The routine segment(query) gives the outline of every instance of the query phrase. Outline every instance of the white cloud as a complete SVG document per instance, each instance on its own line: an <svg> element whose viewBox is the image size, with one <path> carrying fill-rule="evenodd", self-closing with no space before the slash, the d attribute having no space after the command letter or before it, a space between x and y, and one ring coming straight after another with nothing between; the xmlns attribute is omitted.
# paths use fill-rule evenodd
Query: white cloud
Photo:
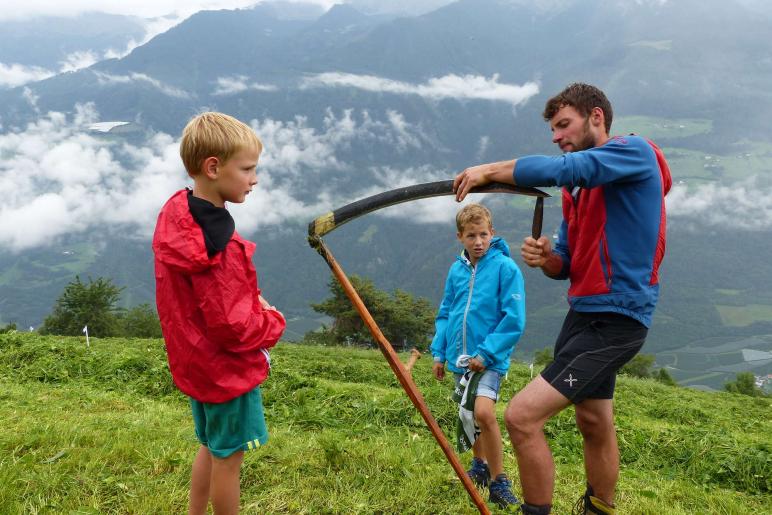
<svg viewBox="0 0 772 515"><path fill-rule="evenodd" d="M0 194L6 200L0 208L0 246L17 250L50 244L55 238L67 234L124 224L134 227L141 236L149 237L158 208L171 192L185 185L186 179L177 151L178 142L166 135L157 135L140 148L115 143L82 132L83 126L98 121L97 115L92 106L77 106L76 112L69 117L61 113L51 113L26 127L23 131L0 134L0 153L5 157L0 163Z"/></svg>
<svg viewBox="0 0 772 515"><path fill-rule="evenodd" d="M73 113L50 112L25 127L0 134L0 195L4 200L0 207L0 247L16 250L48 245L67 234L120 229L124 235L150 238L159 208L171 193L191 183L180 162L178 137L159 133L137 146L101 136L98 132L88 132L88 128L101 123L93 104L77 105ZM310 126L307 118L299 117L289 121L255 120L250 122L266 145L258 169L259 184L244 204L229 206L240 230L246 235L261 227L308 222L315 217L343 203L335 181L344 181L347 173L361 173L373 178L374 186L358 193L349 193L352 200L401 185L447 177L443 172L420 166L401 171L393 168L357 170L343 158L355 143L419 144L423 141L421 133L398 112L389 112L384 119L376 119L366 112L345 111L337 114L328 109L319 129ZM447 210L440 216L425 206L402 210L402 216L433 220L446 218Z"/></svg>
<svg viewBox="0 0 772 515"><path fill-rule="evenodd" d="M333 87L350 87L375 92L405 95L416 95L435 100L448 98L462 100L466 99L500 101L516 105L523 103L539 92L539 85L534 82L527 82L522 85L500 83L498 74L494 74L491 78L475 75L466 75L462 76L451 74L436 78L432 78L422 84L415 84L369 75L361 75L333 72L328 72L304 78L300 88Z"/></svg>
<svg viewBox="0 0 772 515"><path fill-rule="evenodd" d="M55 72L38 66L26 66L19 64L8 64L0 63L0 87L16 87L27 83L45 79L55 75Z"/></svg>
<svg viewBox="0 0 772 515"><path fill-rule="evenodd" d="M37 103L40 97L33 92L28 86L23 89L22 95L23 97L33 109L37 113L39 113L39 109Z"/></svg>
<svg viewBox="0 0 772 515"><path fill-rule="evenodd" d="M754 231L759 230L768 230L772 228L772 187L760 184L758 179L754 178L732 185L720 185L711 183L689 188L685 185L675 185L666 198L667 202L667 214L670 219L695 221L702 225L714 226L724 228Z"/></svg>
<svg viewBox="0 0 772 515"><path fill-rule="evenodd" d="M98 55L91 51L79 51L69 54L60 64L60 72L64 73L74 71L91 66L100 60Z"/></svg>
<svg viewBox="0 0 772 515"><path fill-rule="evenodd" d="M189 15L195 12L206 9L226 9L245 8L267 0L192 0L182 3L176 0L131 0L119 2L105 2L101 0L26 0L22 2L12 2L8 0L1 0L0 5L0 20L23 19L39 16L59 16L70 17L89 12L102 12L123 15L149 18L172 14ZM334 4L339 2L335 0L287 0L293 3L309 3L329 8Z"/></svg>
<svg viewBox="0 0 772 515"><path fill-rule="evenodd" d="M484 136L481 136L478 145L478 150L476 156L478 160L482 161L485 157L490 144L490 139L488 135Z"/></svg>
<svg viewBox="0 0 772 515"><path fill-rule="evenodd" d="M379 143L399 149L408 146L420 146L425 138L416 126L406 121L400 113L389 111L385 121L374 119L367 110L357 113L348 109L337 115L328 108L320 129L310 126L307 118L298 116L287 122L268 119L251 123L263 142L265 148L258 167L259 185L252 193L248 202L230 207L240 231L249 232L261 226L290 221L308 222L323 213L346 203L330 182L348 173L362 173L340 158L355 144ZM376 175L375 180L388 175L396 176L399 172L390 169L365 171ZM351 201L370 195L373 188L357 194ZM404 172L409 183L413 173L411 169ZM309 191L311 200L301 201L300 194L309 199ZM422 181L412 176L413 183Z"/></svg>
<svg viewBox="0 0 772 515"><path fill-rule="evenodd" d="M142 73L132 73L129 75L113 75L100 72L94 72L98 79L98 82L103 85L141 83L147 84L156 89L165 95L177 98L192 98L192 94L183 90L169 85Z"/></svg>
<svg viewBox="0 0 772 515"><path fill-rule="evenodd" d="M235 94L250 90L263 91L275 91L278 89L276 86L268 84L250 83L248 77L241 75L228 77L219 77L216 82L217 86L212 94L220 96L232 95Z"/></svg>
<svg viewBox="0 0 772 515"><path fill-rule="evenodd" d="M124 49L117 49L111 48L104 51L102 59L123 58L136 48L143 45L158 35L163 33L182 22L197 10L189 8L182 11L177 11L166 15L144 20L145 34L140 40L130 39Z"/></svg>

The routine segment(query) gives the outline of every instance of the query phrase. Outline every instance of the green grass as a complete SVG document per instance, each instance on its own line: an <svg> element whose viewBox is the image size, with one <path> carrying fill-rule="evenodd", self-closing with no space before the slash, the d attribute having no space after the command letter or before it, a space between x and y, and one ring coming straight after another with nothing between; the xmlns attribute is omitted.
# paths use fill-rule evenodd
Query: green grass
<svg viewBox="0 0 772 515"><path fill-rule="evenodd" d="M0 336L0 498L1 513L179 513L185 511L190 465L197 447L186 399L171 386L160 340L93 339L89 350L81 338L44 337L14 333ZM242 476L242 508L245 513L476 513L463 488L378 351L280 344L273 352L274 370L264 385L264 398L271 439L267 445L246 455ZM624 377L618 381L617 416L622 465L617 501L623 514L769 513L772 502L772 465L770 401L728 394L707 394ZM583 487L581 443L569 409L548 424L547 429L557 466L555 513L567 513ZM421 359L415 367L415 380L442 427L450 429L456 412L449 400L450 382L438 383L430 377L430 359ZM528 381L528 366L515 364L501 390L506 401ZM505 441L505 468L517 483L517 469L510 443Z"/></svg>
<svg viewBox="0 0 772 515"><path fill-rule="evenodd" d="M772 321L772 306L763 304L751 304L743 306L715 305L720 315L723 325L731 327L744 327L752 324L756 322L767 322Z"/></svg>
<svg viewBox="0 0 772 515"><path fill-rule="evenodd" d="M624 116L614 119L614 134L626 134L633 133L642 135L655 141L664 138L677 138L709 133L712 129L712 121L707 119L671 119L643 116Z"/></svg>

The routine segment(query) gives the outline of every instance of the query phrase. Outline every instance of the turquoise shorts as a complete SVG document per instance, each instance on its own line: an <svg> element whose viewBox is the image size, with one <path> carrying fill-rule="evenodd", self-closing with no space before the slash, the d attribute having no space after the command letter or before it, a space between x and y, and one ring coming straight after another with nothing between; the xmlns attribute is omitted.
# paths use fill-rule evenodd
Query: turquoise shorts
<svg viewBox="0 0 772 515"><path fill-rule="evenodd" d="M254 449L266 443L268 439L268 434L264 414L261 391L259 386L252 390L230 401L223 403L204 403L191 398L190 401L196 436L200 443L208 448L213 456L220 458L225 458L238 451L244 451Z"/></svg>

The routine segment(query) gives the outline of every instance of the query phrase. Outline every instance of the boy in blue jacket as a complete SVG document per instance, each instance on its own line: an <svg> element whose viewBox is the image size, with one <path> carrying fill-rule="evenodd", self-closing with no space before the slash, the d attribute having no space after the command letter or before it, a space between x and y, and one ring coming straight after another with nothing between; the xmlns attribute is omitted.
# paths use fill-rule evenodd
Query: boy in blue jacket
<svg viewBox="0 0 772 515"><path fill-rule="evenodd" d="M459 211L456 217L457 235L464 249L450 268L445 285L444 295L435 323L437 329L430 348L434 359L433 374L438 381L444 378L446 361L449 369L455 374L458 383L467 369L481 374L474 404L474 419L481 432L473 446L473 463L467 474L478 485L489 486L491 501L503 507L515 505L519 503L512 492L510 482L503 470L502 440L495 410L501 379L509 369L510 355L525 327L525 297L522 273L510 256L509 247L502 238L494 237L491 212L480 204L469 204Z"/></svg>

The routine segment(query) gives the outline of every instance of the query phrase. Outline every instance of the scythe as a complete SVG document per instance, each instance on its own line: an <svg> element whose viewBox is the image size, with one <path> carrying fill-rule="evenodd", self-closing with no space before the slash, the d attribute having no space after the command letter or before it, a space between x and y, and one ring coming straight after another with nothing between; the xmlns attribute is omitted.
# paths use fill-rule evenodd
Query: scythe
<svg viewBox="0 0 772 515"><path fill-rule="evenodd" d="M395 189L356 201L319 217L310 223L308 240L311 247L317 250L328 265L354 307L368 328L394 373L408 396L422 417L476 506L483 515L491 513L484 500L469 478L441 429L431 414L420 392L390 343L385 337L367 309L357 292L321 237L347 222L360 216L388 206L419 199L453 194L453 180L413 185ZM536 197L532 228L532 235L537 239L541 234L543 214L543 199L549 195L537 189L497 183L472 189L469 193L505 193L526 195Z"/></svg>

